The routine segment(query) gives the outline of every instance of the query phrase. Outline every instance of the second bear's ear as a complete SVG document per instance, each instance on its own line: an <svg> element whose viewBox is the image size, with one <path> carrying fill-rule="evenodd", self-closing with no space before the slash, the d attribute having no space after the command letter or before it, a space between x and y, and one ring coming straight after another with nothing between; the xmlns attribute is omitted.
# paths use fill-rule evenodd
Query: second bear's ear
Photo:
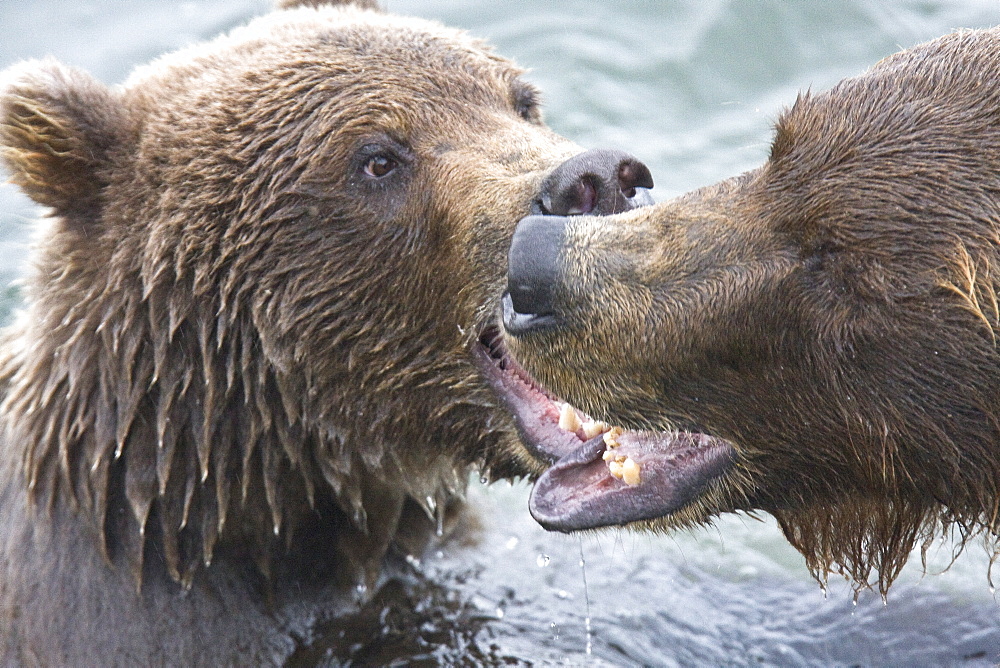
<svg viewBox="0 0 1000 668"><path fill-rule="evenodd" d="M378 11L382 11L377 0L277 0L276 5L278 9L289 9L299 7L316 7L342 5L354 5L360 8Z"/></svg>
<svg viewBox="0 0 1000 668"><path fill-rule="evenodd" d="M110 153L120 145L127 131L126 115L119 99L105 86L86 73L65 67L52 60L24 62L0 74L0 154L14 182L37 203L54 208L57 214L79 217L94 213L99 206L110 165Z"/></svg>

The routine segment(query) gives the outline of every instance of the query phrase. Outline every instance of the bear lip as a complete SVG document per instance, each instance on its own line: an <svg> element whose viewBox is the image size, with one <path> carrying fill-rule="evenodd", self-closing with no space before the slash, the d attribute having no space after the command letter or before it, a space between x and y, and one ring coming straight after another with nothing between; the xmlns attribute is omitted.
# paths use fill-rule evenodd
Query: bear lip
<svg viewBox="0 0 1000 668"><path fill-rule="evenodd" d="M735 448L725 440L704 434L685 432L627 431L618 436L614 454L634 461L639 466L641 479L638 484L629 484L611 474L603 456L608 446L601 436L595 437L561 459L538 478L531 493L529 508L532 517L546 529L566 532L618 525L668 516L684 508L708 490L713 482L727 473L735 461Z"/></svg>
<svg viewBox="0 0 1000 668"><path fill-rule="evenodd" d="M547 530L569 531L627 524L671 515L694 501L732 468L736 455L735 447L724 439L693 432L624 431L616 437L615 455L631 458L640 468L640 484L631 485L613 475L603 457L608 445L603 433L588 440L581 431L571 432L559 427L560 401L543 387L507 353L501 329L488 325L473 346L473 356L481 372L497 396L513 417L523 444L533 456L552 465L536 481L529 503L530 514Z"/></svg>
<svg viewBox="0 0 1000 668"><path fill-rule="evenodd" d="M578 435L559 428L559 409L556 403L557 399L536 382L507 352L499 326L487 326L482 332L472 351L477 366L489 385L513 418L522 442L533 456L550 464L575 451L583 441Z"/></svg>

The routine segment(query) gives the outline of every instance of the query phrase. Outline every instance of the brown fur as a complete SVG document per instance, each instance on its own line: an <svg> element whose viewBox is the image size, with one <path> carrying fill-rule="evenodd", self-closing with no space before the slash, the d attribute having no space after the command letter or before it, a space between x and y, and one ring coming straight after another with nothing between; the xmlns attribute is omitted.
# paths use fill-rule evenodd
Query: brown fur
<svg viewBox="0 0 1000 668"><path fill-rule="evenodd" d="M678 513L643 525L664 528L704 523L720 512L764 510L774 514L818 578L841 570L861 587L875 580L884 593L916 545L926 545L935 535L955 535L960 545L983 534L995 551L1000 509L1000 354L997 343L1000 248L1000 30L957 33L887 58L866 73L823 93L802 95L779 119L770 157L761 168L656 206L605 219L570 219L555 287L554 327L507 338L513 354L546 385L590 413L632 428L696 430L729 440L737 450L736 467Z"/></svg>
<svg viewBox="0 0 1000 668"><path fill-rule="evenodd" d="M527 474L534 466L468 352L491 313L513 224L529 210L547 173L578 149L543 127L532 90L517 68L476 40L440 25L347 7L304 7L271 14L224 38L159 59L116 89L51 61L23 63L4 74L0 108L0 144L14 183L53 212L37 251L25 311L3 336L0 501L5 516L0 553L0 662L34 665L280 664L314 623L343 607L342 587L374 587L388 556L417 551L459 501L472 466L498 477ZM390 153L398 166L383 180L364 175L367 162Z"/></svg>

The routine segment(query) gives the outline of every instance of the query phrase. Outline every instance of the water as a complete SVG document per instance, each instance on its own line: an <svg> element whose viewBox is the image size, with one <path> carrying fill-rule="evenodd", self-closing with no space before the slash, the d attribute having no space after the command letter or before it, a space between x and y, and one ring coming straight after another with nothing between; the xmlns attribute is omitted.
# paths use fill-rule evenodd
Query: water
<svg viewBox="0 0 1000 668"><path fill-rule="evenodd" d="M383 664L398 661L414 665L533 663L548 665L991 665L1000 660L1000 610L987 581L988 556L971 544L946 574L935 574L951 561L952 546L946 543L930 555L926 578L915 556L884 603L876 593L862 593L855 607L850 587L832 579L825 591L809 577L802 558L786 544L772 520L731 515L712 528L664 537L610 531L578 537L547 534L526 515L526 486L485 486L473 479L471 497L483 524L471 538L409 562L413 577L384 588L356 616L330 628L296 656L296 663ZM585 146L620 147L634 152L652 168L659 200L716 181L761 163L767 153L771 123L800 89L823 89L894 51L958 28L1000 24L997 0L861 2L562 0L542 2L482 0L390 0L386 5L396 12L440 19L493 41L499 51L531 68L530 78L544 90L549 125ZM121 81L132 67L160 53L212 35L268 8L264 0L217 0L198 2L40 0L0 3L0 67L25 57L55 56L110 83ZM23 275L35 209L9 185L0 185L0 287ZM16 286L0 291L0 318L7 319L18 298ZM579 562L587 564L585 586Z"/></svg>
<svg viewBox="0 0 1000 668"><path fill-rule="evenodd" d="M579 562L584 591L585 615L584 623L586 634L585 654L592 655L593 636L590 607L590 600L586 574L586 563L583 545L582 535L578 535L580 554L580 560Z"/></svg>

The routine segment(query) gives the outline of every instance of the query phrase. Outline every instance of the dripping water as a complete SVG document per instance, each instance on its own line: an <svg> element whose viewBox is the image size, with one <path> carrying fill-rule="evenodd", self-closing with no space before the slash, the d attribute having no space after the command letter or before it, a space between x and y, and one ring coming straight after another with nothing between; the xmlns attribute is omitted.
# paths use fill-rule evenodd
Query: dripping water
<svg viewBox="0 0 1000 668"><path fill-rule="evenodd" d="M584 588L585 604L585 614L586 646L585 650L587 655L592 655L592 637L591 618L589 594L587 583L584 553L582 542L582 537L578 536L578 540L580 556L580 565Z"/></svg>

